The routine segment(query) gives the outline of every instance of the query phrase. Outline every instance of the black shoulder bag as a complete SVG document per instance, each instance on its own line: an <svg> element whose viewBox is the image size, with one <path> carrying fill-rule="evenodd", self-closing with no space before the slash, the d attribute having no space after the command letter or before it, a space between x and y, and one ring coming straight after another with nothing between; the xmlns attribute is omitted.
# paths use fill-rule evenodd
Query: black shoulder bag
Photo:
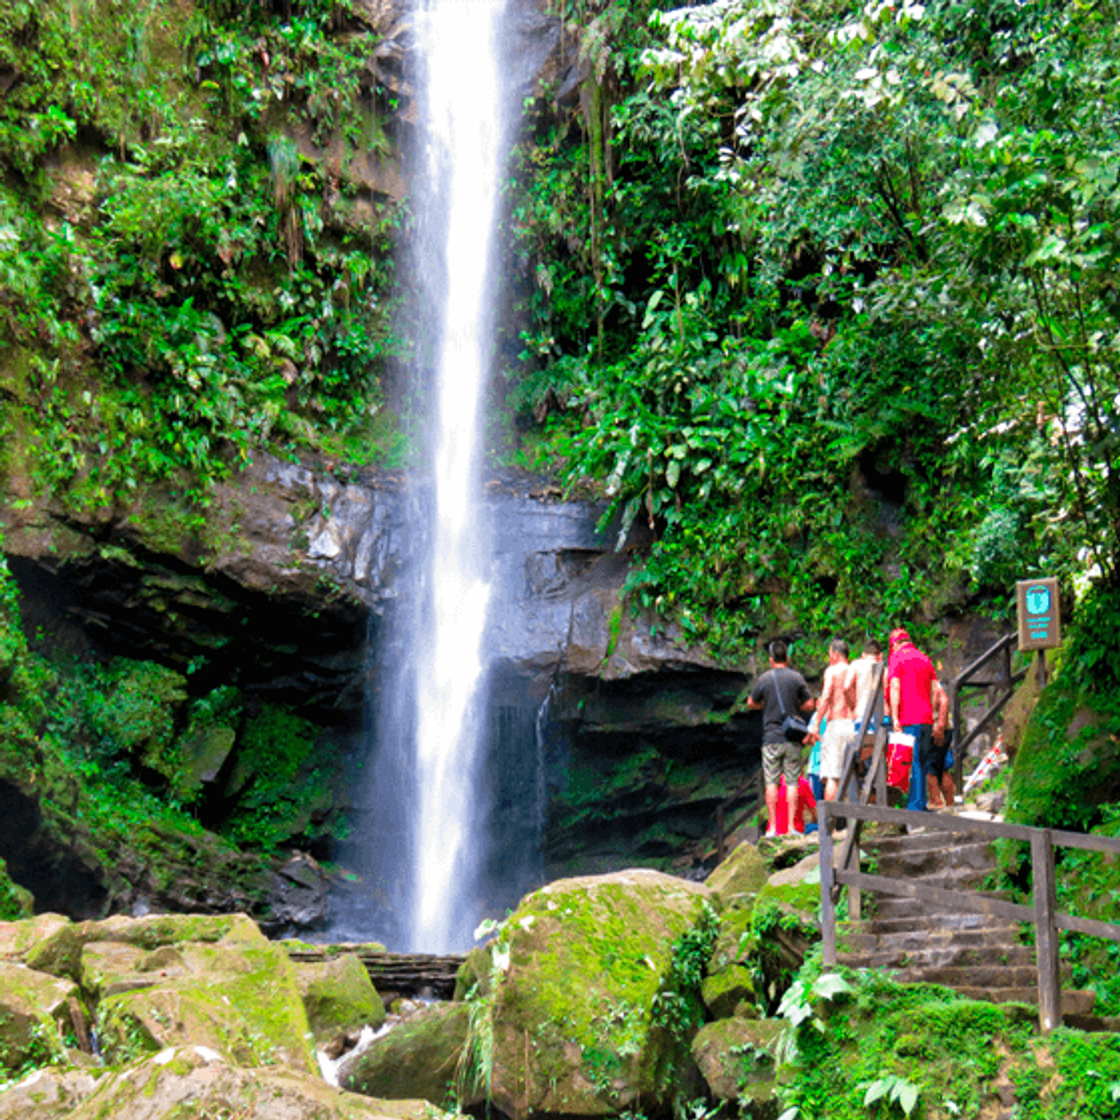
<svg viewBox="0 0 1120 1120"><path fill-rule="evenodd" d="M783 736L787 741L799 744L803 742L808 733L808 724L797 714L792 714L787 713L782 696L780 681L775 670L773 674L774 685L779 705L783 717L781 728Z"/></svg>

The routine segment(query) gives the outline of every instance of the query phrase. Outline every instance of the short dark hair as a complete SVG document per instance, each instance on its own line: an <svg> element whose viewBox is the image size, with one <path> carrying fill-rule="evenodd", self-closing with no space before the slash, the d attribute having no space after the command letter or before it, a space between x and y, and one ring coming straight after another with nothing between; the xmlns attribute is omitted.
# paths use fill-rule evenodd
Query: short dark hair
<svg viewBox="0 0 1120 1120"><path fill-rule="evenodd" d="M845 640L837 638L832 640L830 649L847 660L850 652L849 645Z"/></svg>
<svg viewBox="0 0 1120 1120"><path fill-rule="evenodd" d="M788 647L786 641L781 638L775 638L769 643L768 650L770 659L777 663L782 663L788 661Z"/></svg>
<svg viewBox="0 0 1120 1120"><path fill-rule="evenodd" d="M864 644L863 651L866 654L877 655L881 655L882 651L881 644L875 639L870 639Z"/></svg>

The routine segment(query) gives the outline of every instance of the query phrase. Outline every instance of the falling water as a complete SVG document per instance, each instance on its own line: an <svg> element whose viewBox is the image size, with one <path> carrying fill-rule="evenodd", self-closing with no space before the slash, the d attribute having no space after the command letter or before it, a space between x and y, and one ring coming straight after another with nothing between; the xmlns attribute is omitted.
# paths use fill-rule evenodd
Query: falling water
<svg viewBox="0 0 1120 1120"><path fill-rule="evenodd" d="M481 722L478 702L482 672L481 642L490 592L485 576L487 553L485 527L475 497L479 482L477 456L480 402L491 330L488 266L496 210L502 112L497 54L498 26L504 0L430 0L417 21L425 59L424 132L427 146L424 190L417 192L421 253L417 266L421 277L443 277L435 331L434 505L420 647L416 665L416 810L412 815L413 900L410 947L437 953L468 944L478 908L472 897L477 885L479 844L473 825Z"/></svg>
<svg viewBox="0 0 1120 1120"><path fill-rule="evenodd" d="M525 853L535 851L539 832L529 841L512 826L505 802L524 800L504 782L517 770L496 757L506 751L520 752L520 737L505 734L510 704L488 696L483 650L493 564L491 535L478 497L481 398L492 331L489 263L503 135L497 57L498 31L505 0L415 0L414 23L422 55L418 91L420 141L410 166L416 231L407 267L415 289L417 371L431 374L430 479L408 490L400 531L410 541L414 562L401 577L385 618L371 620L369 755L354 776L351 835L338 854L351 873L334 903L330 939L379 940L395 951L448 952L469 948L476 925L526 879Z"/></svg>

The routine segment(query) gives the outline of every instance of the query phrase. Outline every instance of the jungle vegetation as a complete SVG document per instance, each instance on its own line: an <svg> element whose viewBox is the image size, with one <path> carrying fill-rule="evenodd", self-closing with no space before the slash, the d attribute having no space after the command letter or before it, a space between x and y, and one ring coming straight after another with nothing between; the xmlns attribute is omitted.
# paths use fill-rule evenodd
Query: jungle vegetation
<svg viewBox="0 0 1120 1120"><path fill-rule="evenodd" d="M527 101L505 186L504 254L510 312L497 345L488 446L497 461L553 473L568 492L606 497L625 529L640 518L653 542L634 562L627 598L734 661L775 628L822 643L833 633L882 635L886 620L925 625L963 608L1006 616L1015 579L1056 574L1079 613L1061 665L1066 682L1042 707L1040 751L1066 737L1041 800L1015 790L1024 814L1041 809L1052 826L1117 829L1116 813L1083 797L1087 785L1115 804L1115 776L1094 784L1074 765L1094 742L1102 759L1120 734L1120 287L1120 4L1115 0L725 0L679 6L654 0L544 0L565 22L564 47L584 78L576 103L545 87ZM0 466L4 479L82 509L126 507L152 483L172 483L201 511L212 486L258 452L399 467L420 459L415 406L397 381L410 356L406 282L393 261L410 234L408 200L369 188L353 170L360 157L394 158L408 131L399 88L373 58L380 41L357 0L0 0ZM10 580L0 573L0 658L12 679L2 713L11 765L49 767L59 821L88 820L93 842L110 848L141 818L200 832L179 764L182 744L196 728L282 745L282 775L247 793L220 824L227 840L264 852L314 831L303 812L320 787L313 730L279 710L245 716L237 694L191 695L189 680L121 661L71 674L27 649ZM1098 917L1116 894L1114 871L1072 867L1072 906ZM1074 942L1068 954L1086 976L1116 976L1115 952ZM1100 715L1078 740L1065 735L1088 692ZM178 708L175 721L146 703L155 682Z"/></svg>
<svg viewBox="0 0 1120 1120"><path fill-rule="evenodd" d="M809 635L877 633L882 617L922 623L966 606L1006 614L1013 580L1047 572L1073 584L1090 573L1114 613L1120 543L1120 477L1117 464L1116 3L725 0L676 8L653 0L571 0L559 6L569 59L584 76L579 104L559 104L547 87L528 100L507 183L506 270L511 299L494 385L490 447L497 458L556 472L570 491L606 495L625 526L641 518L655 539L630 581L631 603L671 618L687 637L736 658L769 626ZM398 465L417 459L415 411L391 385L411 346L394 251L408 236L408 201L371 190L350 172L358 155L393 156L403 141L400 94L374 56L379 38L352 0L257 0L253 3L0 0L0 341L7 467L79 505L113 505L152 479L173 478L201 505L210 483L262 448Z"/></svg>

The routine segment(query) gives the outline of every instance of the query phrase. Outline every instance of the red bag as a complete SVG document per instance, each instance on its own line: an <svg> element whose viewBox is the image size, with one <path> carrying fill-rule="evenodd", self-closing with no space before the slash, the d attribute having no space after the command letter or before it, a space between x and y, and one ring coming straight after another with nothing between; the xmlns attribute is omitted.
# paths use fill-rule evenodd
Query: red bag
<svg viewBox="0 0 1120 1120"><path fill-rule="evenodd" d="M903 790L909 789L910 769L912 765L914 741L912 736L900 733L895 733L890 736L888 743L887 770L887 784Z"/></svg>

